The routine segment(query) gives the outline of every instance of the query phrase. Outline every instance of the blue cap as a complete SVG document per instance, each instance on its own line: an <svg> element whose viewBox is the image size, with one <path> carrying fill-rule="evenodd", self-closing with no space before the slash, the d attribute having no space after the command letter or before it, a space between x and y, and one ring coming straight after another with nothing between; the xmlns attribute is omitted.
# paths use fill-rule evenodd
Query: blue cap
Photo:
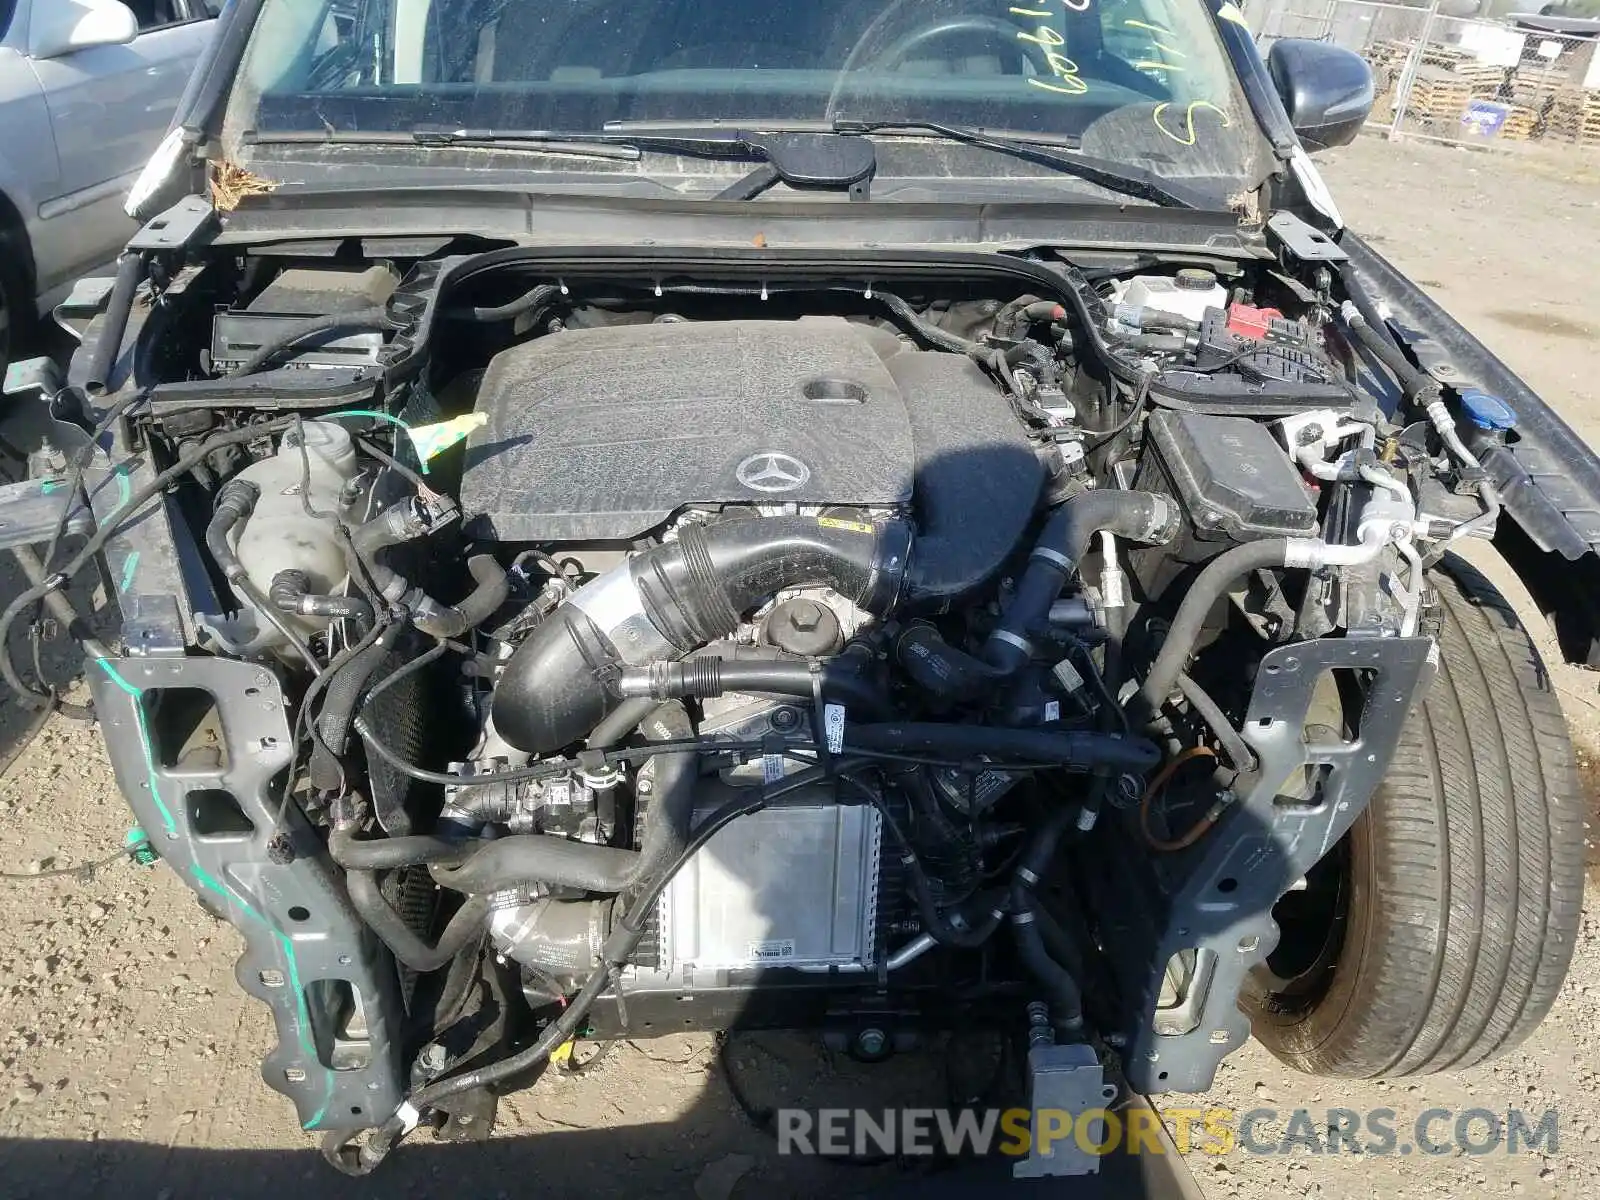
<svg viewBox="0 0 1600 1200"><path fill-rule="evenodd" d="M1495 396L1477 389L1466 389L1460 393L1463 409L1469 421L1479 429L1501 431L1513 428L1517 422L1517 414L1506 402Z"/></svg>

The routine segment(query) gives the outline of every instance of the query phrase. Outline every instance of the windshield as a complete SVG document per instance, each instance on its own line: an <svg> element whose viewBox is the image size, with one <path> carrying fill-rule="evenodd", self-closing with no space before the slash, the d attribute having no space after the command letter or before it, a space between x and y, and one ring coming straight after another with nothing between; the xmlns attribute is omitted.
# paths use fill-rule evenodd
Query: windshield
<svg viewBox="0 0 1600 1200"><path fill-rule="evenodd" d="M834 121L936 122L1058 144L1174 177L1250 177L1260 141L1204 0L576 0L267 0L246 52L226 121L230 147L308 133L348 139L429 129L581 133L717 123L754 129L825 128Z"/></svg>

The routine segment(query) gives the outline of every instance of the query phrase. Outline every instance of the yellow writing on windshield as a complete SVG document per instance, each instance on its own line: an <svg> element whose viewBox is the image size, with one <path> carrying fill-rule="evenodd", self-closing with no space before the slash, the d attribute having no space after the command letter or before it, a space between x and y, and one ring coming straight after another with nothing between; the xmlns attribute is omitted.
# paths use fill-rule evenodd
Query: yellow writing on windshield
<svg viewBox="0 0 1600 1200"><path fill-rule="evenodd" d="M1183 124L1177 132L1162 121L1163 112L1172 106L1171 102L1163 102L1157 105L1152 114L1153 121L1160 132L1177 143L1186 147L1195 145L1197 140L1196 113L1207 109L1219 117L1224 128L1231 127L1231 120L1224 109L1207 100L1197 100L1188 103L1183 110Z"/></svg>
<svg viewBox="0 0 1600 1200"><path fill-rule="evenodd" d="M1059 94L1080 95L1088 91L1088 84L1080 77L1078 65L1059 51L1065 44L1065 35L1048 24L1040 23L1032 32L1019 31L1016 38L1039 47L1049 74L1044 76L1029 76L1027 82L1032 86ZM1047 20L1052 14L1052 9L1036 5L1027 7L1014 6L1009 9L1010 14ZM1071 12L1085 12L1093 0L1057 0L1061 7Z"/></svg>

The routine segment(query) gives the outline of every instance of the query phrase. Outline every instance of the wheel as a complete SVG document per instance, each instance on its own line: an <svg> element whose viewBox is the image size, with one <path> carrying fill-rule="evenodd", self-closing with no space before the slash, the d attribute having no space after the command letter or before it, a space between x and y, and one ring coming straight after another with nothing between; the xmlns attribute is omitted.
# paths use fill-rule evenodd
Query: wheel
<svg viewBox="0 0 1600 1200"><path fill-rule="evenodd" d="M1434 683L1408 719L1387 777L1347 836L1273 912L1282 933L1280 944L1247 986L1244 1001L1258 1039L1285 1063L1315 1075L1388 1078L1465 1068L1513 1048L1547 1015L1566 973L1579 924L1584 872L1584 815L1567 727L1539 655L1507 601L1478 571L1452 556L1430 577L1441 599L1440 664Z"/></svg>

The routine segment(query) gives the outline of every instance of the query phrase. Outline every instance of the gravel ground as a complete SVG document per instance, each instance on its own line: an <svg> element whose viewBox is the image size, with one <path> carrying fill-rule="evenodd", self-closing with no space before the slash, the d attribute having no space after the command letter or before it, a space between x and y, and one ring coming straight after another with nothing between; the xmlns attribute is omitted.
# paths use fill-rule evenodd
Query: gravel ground
<svg viewBox="0 0 1600 1200"><path fill-rule="evenodd" d="M257 1062L270 1040L268 1016L234 986L235 932L209 918L170 872L114 867L91 881L0 882L8 913L0 933L0 1192L8 1196L259 1196L410 1195L513 1196L536 1186L545 1194L621 1195L649 1191L703 1198L857 1193L861 1173L776 1157L769 1142L742 1122L703 1037L676 1037L621 1047L598 1071L579 1079L550 1078L504 1104L500 1134L488 1148L409 1147L372 1184L346 1184L318 1163L286 1104L261 1084ZM1600 408L1584 404L1600 326L1600 171L1540 155L1505 157L1367 139L1326 159L1326 171L1348 219L1510 363L1592 441L1600 437ZM1213 1092L1195 1103L1236 1108L1393 1109L1402 1135L1426 1108L1559 1111L1559 1146L1546 1153L1469 1155L1189 1155L1207 1197L1588 1196L1600 1191L1600 892L1591 887L1579 955L1554 1014L1532 1041L1497 1064L1451 1077L1351 1085L1290 1074L1254 1044L1226 1063ZM31 871L102 857L129 825L95 732L54 719L0 777L5 864ZM912 1056L863 1078L802 1039L777 1037L738 1052L756 1093L814 1103L897 1090L940 1103L937 1062ZM1552 670L1590 773L1600 730L1594 677L1557 664ZM25 713L0 709L0 763L26 732ZM1515 583L1493 559L1482 563L1517 599Z"/></svg>

